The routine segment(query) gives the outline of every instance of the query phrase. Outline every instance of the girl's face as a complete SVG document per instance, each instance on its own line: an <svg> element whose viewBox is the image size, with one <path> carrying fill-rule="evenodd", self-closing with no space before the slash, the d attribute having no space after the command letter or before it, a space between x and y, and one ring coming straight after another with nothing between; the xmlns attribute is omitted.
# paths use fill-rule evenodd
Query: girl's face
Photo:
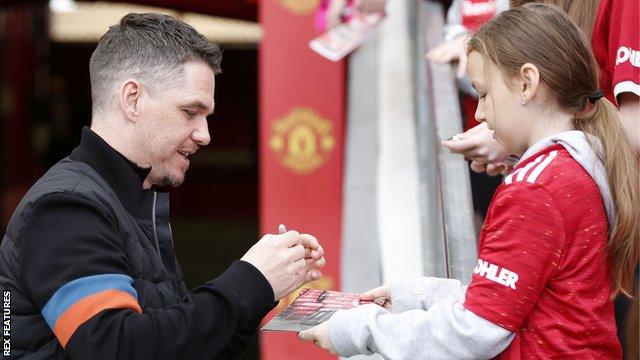
<svg viewBox="0 0 640 360"><path fill-rule="evenodd" d="M480 122L486 121L488 128L493 130L493 138L513 154L522 154L528 146L527 142L530 130L527 126L531 123L525 120L522 112L520 84L515 81L507 83L503 75L495 64L487 60L477 51L473 51L468 55L467 68L469 77L473 86L480 95L475 117Z"/></svg>

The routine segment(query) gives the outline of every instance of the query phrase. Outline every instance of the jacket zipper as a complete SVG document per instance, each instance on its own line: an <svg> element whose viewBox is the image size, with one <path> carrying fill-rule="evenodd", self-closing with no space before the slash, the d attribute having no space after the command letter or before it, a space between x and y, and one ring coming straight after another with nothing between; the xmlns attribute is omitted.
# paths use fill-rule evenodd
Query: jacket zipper
<svg viewBox="0 0 640 360"><path fill-rule="evenodd" d="M159 256L160 256L159 244L157 235L156 220L156 207L157 193L158 192L154 191L153 196L152 218L153 228L153 232L156 250Z"/></svg>

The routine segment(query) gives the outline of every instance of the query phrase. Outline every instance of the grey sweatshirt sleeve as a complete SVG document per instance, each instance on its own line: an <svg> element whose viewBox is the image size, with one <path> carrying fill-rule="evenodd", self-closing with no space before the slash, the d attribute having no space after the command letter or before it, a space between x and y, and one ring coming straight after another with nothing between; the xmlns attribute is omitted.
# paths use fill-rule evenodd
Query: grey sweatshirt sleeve
<svg viewBox="0 0 640 360"><path fill-rule="evenodd" d="M391 284L391 308L394 313L398 313L416 309L427 310L434 304L443 300L464 300L466 288L459 280L455 279L428 277L421 277L414 280L400 282Z"/></svg>
<svg viewBox="0 0 640 360"><path fill-rule="evenodd" d="M478 316L465 308L460 300L443 300L434 304L427 310L410 310L397 314L391 313L379 306L371 304L344 311L340 311L333 315L329 321L330 337L331 343L340 356L348 357L358 354L379 353L387 359L399 360L432 359L490 359L502 352L513 340L514 334Z"/></svg>

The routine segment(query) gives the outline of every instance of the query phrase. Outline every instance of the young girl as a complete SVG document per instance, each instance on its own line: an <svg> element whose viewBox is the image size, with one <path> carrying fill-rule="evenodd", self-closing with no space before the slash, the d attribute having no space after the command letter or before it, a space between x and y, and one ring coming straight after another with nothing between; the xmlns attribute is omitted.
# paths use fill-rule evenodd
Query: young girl
<svg viewBox="0 0 640 360"><path fill-rule="evenodd" d="M631 293L633 270L638 262L638 226L639 181L637 159L616 117L615 109L598 88L598 75L594 59L585 37L563 12L547 5L531 4L505 12L479 30L470 40L468 51L468 72L474 86L482 96L475 116L493 130L496 140L513 153L522 154L520 161L495 194L480 237L478 262L470 285L466 288L455 280L428 278L371 290L363 298L384 296L391 300L387 309L370 305L336 313L331 320L298 335L304 340L313 340L318 346L343 356L376 352L390 359L521 358L590 358L621 359L611 299L617 293Z"/></svg>

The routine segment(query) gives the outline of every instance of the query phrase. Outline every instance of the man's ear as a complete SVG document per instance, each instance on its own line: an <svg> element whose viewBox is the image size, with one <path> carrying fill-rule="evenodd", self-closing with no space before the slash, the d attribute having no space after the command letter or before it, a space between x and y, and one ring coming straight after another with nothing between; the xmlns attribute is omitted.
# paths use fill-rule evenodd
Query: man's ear
<svg viewBox="0 0 640 360"><path fill-rule="evenodd" d="M539 87L540 80L540 76L538 68L534 65L530 63L525 63L520 69L520 84L521 100L525 103L533 99L538 91Z"/></svg>
<svg viewBox="0 0 640 360"><path fill-rule="evenodd" d="M139 113L139 104L142 90L142 86L138 80L134 79L126 79L122 84L120 88L119 97L121 108L123 111L124 115L128 121L135 122L137 121Z"/></svg>

